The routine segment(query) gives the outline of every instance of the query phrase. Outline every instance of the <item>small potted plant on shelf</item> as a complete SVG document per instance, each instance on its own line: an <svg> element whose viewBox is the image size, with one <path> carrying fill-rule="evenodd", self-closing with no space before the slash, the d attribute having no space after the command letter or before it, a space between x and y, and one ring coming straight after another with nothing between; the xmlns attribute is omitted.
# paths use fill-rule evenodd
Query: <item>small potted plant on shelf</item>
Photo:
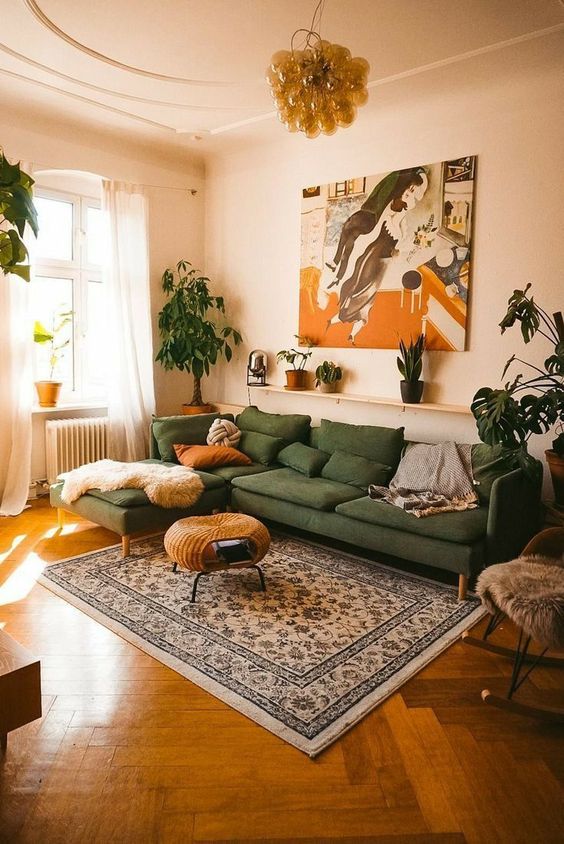
<svg viewBox="0 0 564 844"><path fill-rule="evenodd" d="M71 341L70 332L67 328L72 322L73 310L69 311L60 311L53 314L52 319L51 330L47 329L40 321L35 321L33 338L35 343L48 348L48 369L49 375L48 379L35 382L35 387L38 395L39 405L43 407L56 407L58 402L62 385L61 381L54 380L55 373Z"/></svg>
<svg viewBox="0 0 564 844"><path fill-rule="evenodd" d="M336 392L337 384L342 378L342 368L333 362L325 360L317 367L315 373L315 385L322 393L332 393Z"/></svg>
<svg viewBox="0 0 564 844"><path fill-rule="evenodd" d="M311 350L303 352L295 348L279 351L276 356L278 362L286 362L291 368L286 370L286 390L303 390L307 389L307 381L308 373L305 369L306 364L312 354L311 347L313 343L309 338L297 335L298 345L307 347Z"/></svg>
<svg viewBox="0 0 564 844"><path fill-rule="evenodd" d="M550 316L527 294L532 285L528 284L524 290L515 290L508 302L508 309L500 324L502 334L516 323L520 323L523 340L527 345L537 333L543 336L554 349L542 366L533 365L513 355L506 363L502 378L515 360L532 370L532 377L525 380L519 373L512 382L507 382L502 389L482 388L476 392L471 406L481 441L491 445L500 444L505 448L509 464L521 467L531 478L539 475L539 463L528 454L528 443L531 436L555 430L557 435L552 444L552 448L545 451L554 486L556 507L564 511L564 321L561 311Z"/></svg>
<svg viewBox="0 0 564 844"><path fill-rule="evenodd" d="M169 298L158 316L158 325L161 338L161 347L155 358L167 371L175 368L193 374L193 394L190 403L181 405L183 414L211 413L213 407L202 400L201 381L222 354L228 363L232 357L232 349L229 340L236 346L242 342L241 334L229 325L218 325L218 321L225 313L224 297L211 295L208 285L209 279L199 274L188 261L180 260L175 270L166 269L162 277L162 288ZM210 310L215 315L213 319L208 318Z"/></svg>
<svg viewBox="0 0 564 844"><path fill-rule="evenodd" d="M415 341L411 339L408 347L401 338L400 340L399 347L401 357L397 357L397 364L399 371L403 378L400 382L400 389L403 402L411 404L420 402L423 393L424 383L420 378L422 371L423 354L425 346L425 338L423 334L420 334Z"/></svg>

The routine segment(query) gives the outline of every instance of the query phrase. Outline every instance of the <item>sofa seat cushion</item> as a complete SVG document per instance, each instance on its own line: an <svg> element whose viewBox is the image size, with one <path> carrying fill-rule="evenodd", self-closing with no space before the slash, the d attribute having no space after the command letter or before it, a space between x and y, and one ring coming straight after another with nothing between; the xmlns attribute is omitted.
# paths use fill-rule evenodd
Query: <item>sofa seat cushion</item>
<svg viewBox="0 0 564 844"><path fill-rule="evenodd" d="M233 480L233 485L246 491L318 510L327 511L334 510L337 505L362 496L362 492L354 487L319 477L309 478L291 468L281 468L263 474L250 477L240 477Z"/></svg>
<svg viewBox="0 0 564 844"><path fill-rule="evenodd" d="M385 502L375 501L366 496L359 499L341 504L336 507L336 513L370 524L382 526L426 537L464 544L471 544L484 538L486 534L488 513L487 508L481 507L471 510L441 513L422 518L417 517Z"/></svg>
<svg viewBox="0 0 564 844"><path fill-rule="evenodd" d="M275 468L279 468L275 463L274 466L267 466L261 463L253 462L249 465L239 466L228 466L218 467L211 469L205 471L222 479L229 484L234 478L253 475L271 471Z"/></svg>
<svg viewBox="0 0 564 844"><path fill-rule="evenodd" d="M98 489L89 490L87 494L117 506L127 508L143 506L156 506L151 504L144 490L131 488L106 491L102 491ZM204 491L221 488L225 483L223 479L206 472L195 470L201 479L204 485ZM177 464L162 461L154 459L146 459L138 462L168 466L176 468Z"/></svg>

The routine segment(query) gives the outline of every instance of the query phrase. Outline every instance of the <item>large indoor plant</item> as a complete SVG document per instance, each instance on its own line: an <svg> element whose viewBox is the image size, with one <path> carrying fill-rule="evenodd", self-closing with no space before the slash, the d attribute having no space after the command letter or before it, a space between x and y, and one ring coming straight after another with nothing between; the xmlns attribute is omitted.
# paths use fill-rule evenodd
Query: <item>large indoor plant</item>
<svg viewBox="0 0 564 844"><path fill-rule="evenodd" d="M4 275L15 274L29 282L30 277L30 267L26 263L28 252L22 240L27 223L36 236L38 232L37 213L33 204L32 193L33 179L20 168L19 164L9 164L0 147L0 269Z"/></svg>
<svg viewBox="0 0 564 844"><path fill-rule="evenodd" d="M424 383L420 378L422 371L423 354L425 346L425 337L421 333L414 342L411 338L408 347L401 338L399 344L400 356L397 357L397 363L398 369L403 378L400 382L400 390L402 399L404 403L419 403L423 394Z"/></svg>
<svg viewBox="0 0 564 844"><path fill-rule="evenodd" d="M33 339L36 344L46 347L48 351L47 364L48 377L44 380L36 381L35 385L38 396L39 405L43 407L55 407L58 402L62 386L62 382L53 378L71 340L67 328L72 322L72 311L60 311L53 314L50 329L46 328L40 321L35 321Z"/></svg>
<svg viewBox="0 0 564 844"><path fill-rule="evenodd" d="M342 379L342 371L341 367L331 361L326 360L317 366L315 373L315 385L320 392L329 393L336 392L338 382Z"/></svg>
<svg viewBox="0 0 564 844"><path fill-rule="evenodd" d="M201 378L209 373L211 368L222 354L229 363L233 354L229 339L237 346L242 340L240 332L230 326L218 324L225 312L224 298L220 296L213 296L209 290L209 279L199 274L187 260L180 260L175 270L166 269L162 277L162 287L168 299L158 316L158 325L162 344L155 359L168 370L175 368L193 374L193 393L191 402L182 406L183 413L199 413L210 412L212 408L203 401L201 391Z"/></svg>
<svg viewBox="0 0 564 844"><path fill-rule="evenodd" d="M276 358L278 362L284 362L291 367L285 370L286 376L286 390L303 390L307 389L307 380L308 374L305 367L312 354L311 347L313 344L309 338L295 335L299 345L308 347L309 351L303 352L295 348L281 350L277 353Z"/></svg>
<svg viewBox="0 0 564 844"><path fill-rule="evenodd" d="M540 465L528 452L528 443L532 435L545 434L554 429L557 435L552 448L545 452L553 480L557 505L564 508L564 322L561 311L550 316L527 294L532 285L528 284L524 290L515 290L508 302L508 309L500 324L502 334L516 323L520 324L524 342L528 344L538 332L553 347L541 368L513 355L506 363L502 378L515 361L529 368L533 377L525 379L521 373L499 390L484 386L475 395L471 406L481 441L492 445L499 444L505 449L508 461L513 465L519 466L530 476L538 476Z"/></svg>

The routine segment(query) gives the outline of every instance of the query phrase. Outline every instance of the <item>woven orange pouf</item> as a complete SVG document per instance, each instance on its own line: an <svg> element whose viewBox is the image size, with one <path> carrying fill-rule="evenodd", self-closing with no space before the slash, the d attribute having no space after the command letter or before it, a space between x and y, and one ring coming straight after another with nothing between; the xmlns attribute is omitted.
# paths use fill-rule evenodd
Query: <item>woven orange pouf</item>
<svg viewBox="0 0 564 844"><path fill-rule="evenodd" d="M258 520L248 515L237 513L221 513L215 515L188 517L175 522L167 531L164 537L164 548L174 563L174 572L178 566L197 573L192 596L192 603L195 599L197 583L201 575L230 568L256 567L261 580L261 586L265 589L263 574L257 564L266 554L270 545L270 535L266 527ZM252 549L252 559L238 563L227 564L217 558L212 547L213 542L227 539L240 539L249 541Z"/></svg>

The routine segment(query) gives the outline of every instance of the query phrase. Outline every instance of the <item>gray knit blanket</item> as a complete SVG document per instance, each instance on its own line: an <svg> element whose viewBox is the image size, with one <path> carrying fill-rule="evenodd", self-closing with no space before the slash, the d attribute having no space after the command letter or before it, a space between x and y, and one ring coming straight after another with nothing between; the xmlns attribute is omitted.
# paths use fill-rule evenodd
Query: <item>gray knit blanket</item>
<svg viewBox="0 0 564 844"><path fill-rule="evenodd" d="M447 442L434 445L424 444L415 444L408 447L388 488L379 486L371 485L368 490L370 498L392 504L420 518L444 512L472 509L478 507L478 498L475 491L471 462L471 445Z"/></svg>

